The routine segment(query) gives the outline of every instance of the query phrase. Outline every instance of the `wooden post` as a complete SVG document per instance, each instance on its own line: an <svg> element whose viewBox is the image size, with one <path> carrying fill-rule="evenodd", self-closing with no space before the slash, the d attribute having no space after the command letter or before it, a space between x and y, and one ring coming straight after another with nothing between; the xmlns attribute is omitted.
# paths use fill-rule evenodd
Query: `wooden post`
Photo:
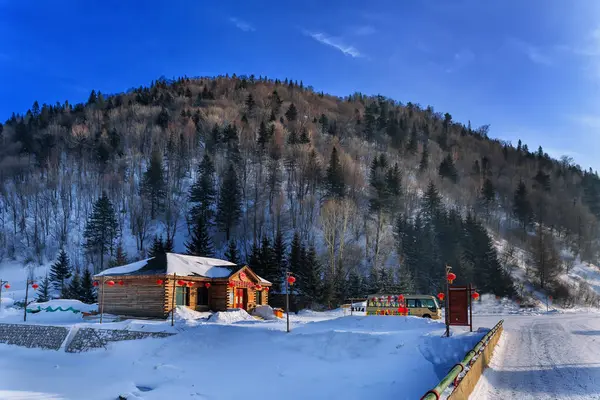
<svg viewBox="0 0 600 400"><path fill-rule="evenodd" d="M101 293L100 312L100 324L102 324L103 318L103 311L104 297L105 297L104 293L104 289L106 278L104 275L102 278L101 289Z"/></svg>
<svg viewBox="0 0 600 400"><path fill-rule="evenodd" d="M468 297L469 295L469 320L470 332L474 331L473 330L473 326L472 321L473 323L472 309L473 305L472 292L473 294L472 284L469 284Z"/></svg>
<svg viewBox="0 0 600 400"><path fill-rule="evenodd" d="M287 330L288 334L290 332L289 319L289 281L288 283L289 272L286 272L286 316Z"/></svg>
<svg viewBox="0 0 600 400"><path fill-rule="evenodd" d="M172 308L171 312L172 316L171 321L171 326L174 326L174 319L175 307L176 301L175 303L176 291L176 273L174 273L173 276L173 284L172 303Z"/></svg>
<svg viewBox="0 0 600 400"><path fill-rule="evenodd" d="M24 308L24 322L26 322L27 314L28 295L28 289L30 282L30 281L28 278L26 281L26 290Z"/></svg>
<svg viewBox="0 0 600 400"><path fill-rule="evenodd" d="M445 314L446 332L446 337L450 337L449 312L449 288L448 275L451 269L451 267L447 265L445 267L445 274L444 278L446 283Z"/></svg>
<svg viewBox="0 0 600 400"><path fill-rule="evenodd" d="M8 282L1 279L0 280L0 310L1 312L2 300L2 291L3 285L7 284Z"/></svg>

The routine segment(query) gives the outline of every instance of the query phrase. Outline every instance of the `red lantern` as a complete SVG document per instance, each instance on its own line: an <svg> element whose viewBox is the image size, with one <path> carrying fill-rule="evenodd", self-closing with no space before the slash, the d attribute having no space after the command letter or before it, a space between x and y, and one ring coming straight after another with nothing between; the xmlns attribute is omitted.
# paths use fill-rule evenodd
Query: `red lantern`
<svg viewBox="0 0 600 400"><path fill-rule="evenodd" d="M293 285L295 283L296 279L294 276L290 276L287 278L287 282L291 285Z"/></svg>
<svg viewBox="0 0 600 400"><path fill-rule="evenodd" d="M445 297L445 294L440 292L439 294L438 292L437 298L441 301L443 301Z"/></svg>
<svg viewBox="0 0 600 400"><path fill-rule="evenodd" d="M473 292L472 294L472 298L475 300L477 300L480 296L478 292Z"/></svg>
<svg viewBox="0 0 600 400"><path fill-rule="evenodd" d="M122 280L121 280L117 283L121 286L125 285L124 284L124 281Z"/></svg>
<svg viewBox="0 0 600 400"><path fill-rule="evenodd" d="M269 287L267 287L264 288L267 292L271 289Z"/></svg>
<svg viewBox="0 0 600 400"><path fill-rule="evenodd" d="M553 299L553 298L554 297L550 296L548 297L551 302Z"/></svg>
<svg viewBox="0 0 600 400"><path fill-rule="evenodd" d="M260 285L256 285L256 290L260 290L258 291L262 290L262 286Z"/></svg>
<svg viewBox="0 0 600 400"><path fill-rule="evenodd" d="M185 285L185 281L181 280L179 280L178 279L177 284L181 286Z"/></svg>
<svg viewBox="0 0 600 400"><path fill-rule="evenodd" d="M33 282L32 287L34 290L38 288L40 286L38 284L34 283Z"/></svg>
<svg viewBox="0 0 600 400"><path fill-rule="evenodd" d="M98 281L94 281L93 284L93 286L97 287L98 285L99 287L99 282Z"/></svg>
<svg viewBox="0 0 600 400"><path fill-rule="evenodd" d="M211 287L211 283L207 282L204 286L208 289Z"/></svg>
<svg viewBox="0 0 600 400"><path fill-rule="evenodd" d="M234 288L235 287L235 283L233 282L229 282L228 285L230 288Z"/></svg>
<svg viewBox="0 0 600 400"><path fill-rule="evenodd" d="M245 273L245 272L242 271L239 275L240 279L242 280L246 280L247 276Z"/></svg>
<svg viewBox="0 0 600 400"><path fill-rule="evenodd" d="M10 287L10 284L7 283L4 287L6 288L4 289L10 289L11 285Z"/></svg>
<svg viewBox="0 0 600 400"><path fill-rule="evenodd" d="M187 282L187 286L189 287L193 287L194 286L194 282Z"/></svg>
<svg viewBox="0 0 600 400"><path fill-rule="evenodd" d="M109 281L107 281L106 284L110 286L114 286L115 284L115 282L111 280Z"/></svg>
<svg viewBox="0 0 600 400"><path fill-rule="evenodd" d="M157 280L156 282L158 286L163 285L164 281L161 279L157 279Z"/></svg>
<svg viewBox="0 0 600 400"><path fill-rule="evenodd" d="M450 284L452 284L454 280L455 280L457 276L454 273L450 272L449 274L448 272L447 279Z"/></svg>

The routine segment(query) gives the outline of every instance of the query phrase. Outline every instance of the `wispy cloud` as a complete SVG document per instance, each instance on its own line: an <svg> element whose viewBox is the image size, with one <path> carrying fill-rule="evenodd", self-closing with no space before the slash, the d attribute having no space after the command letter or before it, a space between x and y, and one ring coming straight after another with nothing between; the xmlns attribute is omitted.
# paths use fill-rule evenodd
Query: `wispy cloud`
<svg viewBox="0 0 600 400"><path fill-rule="evenodd" d="M354 28L353 30L353 34L357 36L367 36L376 33L376 29L372 26L368 25L363 25L365 26L359 26Z"/></svg>
<svg viewBox="0 0 600 400"><path fill-rule="evenodd" d="M525 55L530 61L536 64L545 65L552 65L553 63L552 58L546 50L541 47L532 44L516 38L509 39L509 44L513 47L518 51Z"/></svg>
<svg viewBox="0 0 600 400"><path fill-rule="evenodd" d="M245 32L252 32L256 30L254 27L247 22L237 18L233 17L229 18L229 20L232 24L233 24L239 29Z"/></svg>
<svg viewBox="0 0 600 400"><path fill-rule="evenodd" d="M354 58L363 57L360 51L354 47L343 42L343 39L341 38L332 37L324 33L316 32L310 32L304 31L305 35L309 36L315 40L320 43L334 48L342 52L343 54L348 55Z"/></svg>
<svg viewBox="0 0 600 400"><path fill-rule="evenodd" d="M475 59L475 54L471 50L467 49L463 49L453 55L453 59L451 64L447 69L446 67L446 72L449 73L455 72L463 68L472 63Z"/></svg>

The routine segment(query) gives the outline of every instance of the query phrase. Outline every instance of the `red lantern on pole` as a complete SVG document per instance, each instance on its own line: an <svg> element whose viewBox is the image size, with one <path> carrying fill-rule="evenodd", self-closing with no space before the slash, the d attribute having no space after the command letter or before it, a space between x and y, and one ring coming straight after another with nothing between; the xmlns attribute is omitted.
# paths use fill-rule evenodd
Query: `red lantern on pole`
<svg viewBox="0 0 600 400"><path fill-rule="evenodd" d="M183 286L185 285L185 281L181 280L178 280L177 283L178 285Z"/></svg>
<svg viewBox="0 0 600 400"><path fill-rule="evenodd" d="M452 284L454 280L455 280L457 276L453 273L451 272L449 273L448 273L447 277L448 283Z"/></svg>
<svg viewBox="0 0 600 400"><path fill-rule="evenodd" d="M193 287L194 286L194 282L187 282L187 286L189 287Z"/></svg>
<svg viewBox="0 0 600 400"><path fill-rule="evenodd" d="M32 287L35 291L39 286L38 284L34 283L33 282Z"/></svg>
<svg viewBox="0 0 600 400"><path fill-rule="evenodd" d="M4 285L5 289L10 289L11 285L10 287L10 284L6 283L8 284Z"/></svg>
<svg viewBox="0 0 600 400"><path fill-rule="evenodd" d="M553 298L554 297L550 296L548 297L551 302L553 299Z"/></svg>
<svg viewBox="0 0 600 400"><path fill-rule="evenodd" d="M112 287L113 286L115 285L115 282L111 280L109 281L107 281L106 284Z"/></svg>
<svg viewBox="0 0 600 400"><path fill-rule="evenodd" d="M164 281L161 279L157 279L156 284L160 286L161 285L163 285Z"/></svg>
<svg viewBox="0 0 600 400"><path fill-rule="evenodd" d="M291 285L293 285L295 283L296 279L294 276L289 276L287 279L288 283Z"/></svg>
<svg viewBox="0 0 600 400"><path fill-rule="evenodd" d="M235 283L233 282L229 282L228 285L228 287L233 288L235 287Z"/></svg>
<svg viewBox="0 0 600 400"><path fill-rule="evenodd" d="M93 284L93 286L97 287L98 285L99 287L99 282L98 281L94 281Z"/></svg>
<svg viewBox="0 0 600 400"><path fill-rule="evenodd" d="M211 287L211 283L207 282L204 286L208 289Z"/></svg>
<svg viewBox="0 0 600 400"><path fill-rule="evenodd" d="M123 286L124 286L124 281L122 280L121 279L118 283L118 285Z"/></svg>
<svg viewBox="0 0 600 400"><path fill-rule="evenodd" d="M440 292L439 294L438 292L437 298L441 301L443 301L445 297L445 294Z"/></svg>
<svg viewBox="0 0 600 400"><path fill-rule="evenodd" d="M472 295L471 295L474 300L477 300L480 296L478 292L473 292Z"/></svg>

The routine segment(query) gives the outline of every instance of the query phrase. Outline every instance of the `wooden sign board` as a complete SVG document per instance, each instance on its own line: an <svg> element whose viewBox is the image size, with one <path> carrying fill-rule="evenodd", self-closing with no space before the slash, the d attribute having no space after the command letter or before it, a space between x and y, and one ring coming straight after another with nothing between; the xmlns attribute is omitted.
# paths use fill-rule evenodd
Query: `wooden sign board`
<svg viewBox="0 0 600 400"><path fill-rule="evenodd" d="M470 326L469 317L469 291L467 286L449 286L449 296L448 300L449 306L449 313L448 324L458 326Z"/></svg>

